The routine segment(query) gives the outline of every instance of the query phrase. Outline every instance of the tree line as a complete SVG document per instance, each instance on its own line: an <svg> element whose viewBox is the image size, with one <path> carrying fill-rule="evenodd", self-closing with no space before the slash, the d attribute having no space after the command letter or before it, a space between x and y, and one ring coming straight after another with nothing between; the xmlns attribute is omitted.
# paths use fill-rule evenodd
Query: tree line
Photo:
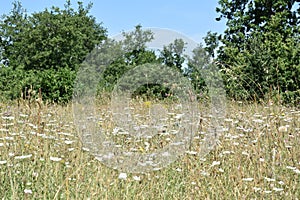
<svg viewBox="0 0 300 200"><path fill-rule="evenodd" d="M113 61L103 73L103 77L99 83L99 93L111 92L118 79L129 70L139 65L152 63L175 69L190 80L195 90L199 95L205 96L207 89L199 69L206 67L212 62L217 65L223 77L226 90L228 97L238 100L263 100L270 99L285 103L299 104L300 100L300 28L299 23L300 11L299 0L275 0L271 1L261 0L245 0L241 1L219 0L219 6L215 9L219 16L216 20L226 20L226 30L221 34L210 32L204 37L205 45L200 44L193 52L193 57L187 57L184 53L186 46L182 39L177 39L157 52L147 49L146 43L152 41L154 36L151 31L143 30L141 25L137 25L133 31L128 33L122 33L125 39L120 42L109 39L105 27L89 14L92 4L85 6L79 1L76 8L72 7L70 0L67 0L63 9L54 6L49 9L28 15L19 1L14 2L12 10L7 14L2 16L0 22L0 99L15 99L29 95L34 95L41 87L43 99L53 102L68 102L72 97L74 80L79 67L89 53L98 46L109 43L113 52L119 52L121 56ZM137 95L152 95L161 97L168 89L156 84L138 89Z"/></svg>

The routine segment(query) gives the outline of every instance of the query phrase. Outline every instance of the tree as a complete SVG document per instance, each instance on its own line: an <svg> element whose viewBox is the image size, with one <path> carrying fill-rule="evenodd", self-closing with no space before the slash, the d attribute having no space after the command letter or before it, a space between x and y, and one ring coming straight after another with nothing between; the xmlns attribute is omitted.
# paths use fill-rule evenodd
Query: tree
<svg viewBox="0 0 300 200"><path fill-rule="evenodd" d="M26 77L30 77L29 81L24 81L24 77L20 80L15 80L15 82L20 82L19 89L21 90L32 85L36 90L41 87L44 100L48 99L52 101L67 101L71 98L72 92L72 84L79 66L83 61L89 52L93 50L97 44L106 38L106 30L96 21L94 17L88 15L92 5L91 3L84 9L82 2L78 2L78 8L74 10L71 6L70 0L67 0L64 9L56 7L32 14L28 16L22 7L20 2L14 2L12 10L9 15L4 15L0 23L0 27L2 56L2 62L9 68L15 70L23 70ZM11 97L19 96L12 93ZM31 75L36 73L36 77Z"/></svg>
<svg viewBox="0 0 300 200"><path fill-rule="evenodd" d="M181 39L175 39L174 42L166 46L164 46L162 51L161 52L160 58L162 61L162 63L169 67L174 68L180 72L183 73L184 70L182 64L183 66L184 61L185 61L183 53L185 49L185 44L183 40Z"/></svg>
<svg viewBox="0 0 300 200"><path fill-rule="evenodd" d="M210 33L206 38L207 49L210 53L217 48L216 43L223 44L219 48L216 61L220 64L221 69L224 73L224 77L228 94L233 97L239 99L280 98L287 102L295 102L299 101L300 93L300 68L299 59L300 51L299 47L300 33L299 25L300 19L300 13L299 0L292 0L288 1L282 0L243 0L241 1L219 0L219 6L216 10L220 15L217 20L225 19L227 27L224 33L218 36Z"/></svg>
<svg viewBox="0 0 300 200"><path fill-rule="evenodd" d="M204 49L202 45L200 45L194 49L192 58L189 58L188 61L187 67L184 71L184 75L188 77L192 84L194 88L194 89L198 95L198 97L203 96L203 94L207 92L207 89L204 78L202 73L205 68L209 67L210 59L210 54L206 52L205 47Z"/></svg>
<svg viewBox="0 0 300 200"><path fill-rule="evenodd" d="M122 32L123 40L119 42L110 40L107 40L109 47L105 46L100 46L101 51L104 49L114 52L111 53L120 55L111 59L111 61L103 73L103 77L100 83L101 91L111 92L113 89L119 78L123 76L127 71L139 65L150 63L160 63L156 56L154 51L147 49L146 43L150 42L153 38L153 33L148 30L142 30L142 25L137 25L134 31L128 32ZM99 57L99 56L104 57L100 53L97 60L103 59Z"/></svg>

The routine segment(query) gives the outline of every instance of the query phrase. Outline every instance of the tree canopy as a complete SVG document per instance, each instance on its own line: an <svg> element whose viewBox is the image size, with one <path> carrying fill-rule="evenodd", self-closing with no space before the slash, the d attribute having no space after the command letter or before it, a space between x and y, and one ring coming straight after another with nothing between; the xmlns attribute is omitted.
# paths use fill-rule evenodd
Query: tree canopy
<svg viewBox="0 0 300 200"><path fill-rule="evenodd" d="M204 39L205 45L200 44L193 52L193 56L189 57L185 55L186 44L179 38L159 50L148 49L146 44L154 39L153 33L148 30L143 30L141 25L137 25L132 32L123 32L123 41L117 41L107 38L107 31L94 17L89 15L92 4L85 6L79 1L76 8L72 7L70 0L66 0L64 8L53 7L28 15L19 2L14 2L10 13L1 17L0 24L0 97L12 99L26 96L31 91L42 90L43 98L54 102L68 102L72 96L73 84L79 67L89 54L94 51L95 54L90 55L111 61L103 72L103 76L99 82L99 92L111 92L120 77L130 70L139 65L150 66L146 63L157 64L171 69L175 69L190 80L198 93L204 93L207 88L201 73L201 69L210 67L209 63L212 61L218 65L223 77L227 93L232 98L242 100L274 99L279 102L300 103L300 4L300 0L241 0L237 1L229 0L219 0L219 6L215 9L219 16L216 20L226 20L226 30L221 34L209 31ZM160 94L169 90L159 85L153 84L150 89L141 87L136 95L149 92ZM112 52L104 55L94 50L104 45L109 46L108 50Z"/></svg>
<svg viewBox="0 0 300 200"><path fill-rule="evenodd" d="M1 69L2 86L1 91L6 91L6 95L14 98L20 94L22 90L25 95L25 88L33 87L35 89L42 88L44 98L56 101L67 101L71 96L72 92L71 88L79 65L90 51L94 49L96 45L106 38L106 30L93 17L88 14L92 5L90 4L85 8L81 2L78 2L78 6L75 10L71 5L70 0L67 0L63 9L56 7L28 15L22 7L20 2L14 2L12 11L8 15L4 15L0 23L0 36L1 57L2 63L6 66ZM9 79L7 76L12 76L13 80L11 84L10 83L2 84Z"/></svg>
<svg viewBox="0 0 300 200"><path fill-rule="evenodd" d="M224 74L224 78L228 94L237 99L245 99L250 100L271 98L288 102L299 102L300 92L300 65L299 61L300 53L300 30L299 26L300 18L300 11L299 0L245 0L239 1L223 0L219 0L219 5L216 9L220 16L215 20L225 20L227 27L223 34L219 34L209 32L205 39L207 46L206 48L211 55L217 50L216 62L218 62Z"/></svg>

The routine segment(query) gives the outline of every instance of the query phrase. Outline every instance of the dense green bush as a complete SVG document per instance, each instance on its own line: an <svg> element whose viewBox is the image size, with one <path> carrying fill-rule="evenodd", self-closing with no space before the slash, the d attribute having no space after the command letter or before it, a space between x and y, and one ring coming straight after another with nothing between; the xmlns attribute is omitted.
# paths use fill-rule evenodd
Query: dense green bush
<svg viewBox="0 0 300 200"><path fill-rule="evenodd" d="M44 99L56 102L65 102L69 101L72 95L72 89L75 76L80 64L83 62L88 53L94 49L96 45L106 38L106 30L97 23L94 17L88 15L91 4L84 8L81 2L78 3L78 8L74 10L71 6L70 0L67 0L64 9L60 9L56 7L32 14L28 16L21 6L20 2L14 2L12 10L9 15L2 16L0 23L0 37L1 60L5 67L0 68L1 77L0 90L3 98L13 99L17 98L29 87L36 91L41 88Z"/></svg>

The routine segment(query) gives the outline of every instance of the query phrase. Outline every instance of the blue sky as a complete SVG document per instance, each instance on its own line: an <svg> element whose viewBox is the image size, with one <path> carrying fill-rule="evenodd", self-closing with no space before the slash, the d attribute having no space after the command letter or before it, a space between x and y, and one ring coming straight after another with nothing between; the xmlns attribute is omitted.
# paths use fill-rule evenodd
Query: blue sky
<svg viewBox="0 0 300 200"><path fill-rule="evenodd" d="M104 27L108 29L108 34L111 36L121 33L121 32L133 29L135 25L140 24L144 27L166 28L180 32L197 42L202 42L202 38L209 30L220 33L224 31L226 23L214 21L218 15L215 11L217 4L217 0L208 0L204 1L200 0L138 0L108 0L104 1L88 0L82 0L85 6L91 1L93 4L90 14L94 16L99 23L102 22ZM22 5L26 9L28 13L37 12L41 11L54 5L63 8L65 1L63 0L21 0ZM0 15L4 14L8 14L12 7L13 0L6 0L1 2L0 11ZM73 7L77 7L77 1L72 0Z"/></svg>

